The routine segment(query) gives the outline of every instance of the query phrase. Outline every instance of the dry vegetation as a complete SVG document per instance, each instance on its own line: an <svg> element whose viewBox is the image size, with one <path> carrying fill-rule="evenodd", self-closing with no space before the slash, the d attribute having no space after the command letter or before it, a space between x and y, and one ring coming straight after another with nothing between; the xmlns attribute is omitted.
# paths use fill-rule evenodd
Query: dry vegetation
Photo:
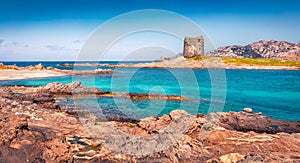
<svg viewBox="0 0 300 163"><path fill-rule="evenodd" d="M244 65L257 66L289 66L300 67L300 61L282 60L269 59L263 58L222 58L222 61L227 64L234 64L238 66L240 65Z"/></svg>

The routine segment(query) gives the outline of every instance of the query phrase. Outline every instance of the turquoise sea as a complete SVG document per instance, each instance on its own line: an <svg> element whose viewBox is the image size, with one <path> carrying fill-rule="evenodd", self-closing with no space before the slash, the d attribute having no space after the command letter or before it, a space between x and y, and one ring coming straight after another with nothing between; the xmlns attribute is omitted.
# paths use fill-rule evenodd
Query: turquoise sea
<svg viewBox="0 0 300 163"><path fill-rule="evenodd" d="M31 86L37 86L44 85L50 82L54 82L69 83L73 81L81 81L85 87L96 87L103 90L118 92L149 93L172 95L181 95L193 99L189 101L151 101L147 100L141 101L133 101L123 98L86 98L73 100L71 99L64 103L71 104L75 104L87 109L93 108L94 109L113 110L113 113L125 115L129 117L138 118L154 115L161 115L167 113L175 109L183 109L193 114L200 112L205 113L217 111L240 111L247 107L253 108L254 112L261 112L266 115L276 119L295 121L300 120L300 71L284 70L218 70L196 69L170 69L156 68L152 69L146 68L139 69L133 68L116 68L114 74L110 75L100 75L68 76L34 79L7 81L1 81L0 85L12 85L17 84ZM6 64L16 64L19 66L26 66L41 63L45 66L51 66L63 69L71 69L74 67L60 67L58 63L74 63L72 62L3 62ZM94 69L96 67L80 67L79 70ZM110 64L114 64L117 62L105 62Z"/></svg>

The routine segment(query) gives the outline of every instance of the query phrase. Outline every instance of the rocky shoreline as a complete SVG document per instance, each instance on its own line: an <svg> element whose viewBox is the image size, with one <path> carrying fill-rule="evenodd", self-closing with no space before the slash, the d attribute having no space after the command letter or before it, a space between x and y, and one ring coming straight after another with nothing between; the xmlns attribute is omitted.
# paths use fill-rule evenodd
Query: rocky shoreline
<svg viewBox="0 0 300 163"><path fill-rule="evenodd" d="M137 120L119 116L110 116L103 119L96 118L92 115L83 111L73 111L67 110L55 103L58 96L73 96L104 95L110 93L93 88L86 88L78 82L69 84L51 83L45 86L38 87L10 86L0 87L0 162L128 162L254 162L300 162L300 121L294 122L275 120L260 113L253 113L251 109L246 109L242 112L227 112L191 115L184 111L176 110L167 115L159 117L149 117ZM153 140L152 145L145 147L137 141L142 139ZM127 137L124 139L115 139L120 137L115 130L121 131ZM119 145L118 149L112 148L111 144ZM144 147L137 151L132 147L140 147ZM167 137L165 133L171 133L172 137ZM182 133L181 137L176 137L176 133ZM91 130L94 127L101 130ZM111 140L118 140L115 144Z"/></svg>

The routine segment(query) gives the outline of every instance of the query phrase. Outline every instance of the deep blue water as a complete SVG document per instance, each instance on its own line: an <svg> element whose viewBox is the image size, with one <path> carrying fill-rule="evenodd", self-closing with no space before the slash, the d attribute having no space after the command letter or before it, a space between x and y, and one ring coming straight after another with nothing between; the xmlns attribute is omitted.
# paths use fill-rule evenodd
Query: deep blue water
<svg viewBox="0 0 300 163"><path fill-rule="evenodd" d="M131 101L127 99L119 98L104 98L96 99L92 98L78 99L74 101L70 99L69 104L76 104L89 109L100 107L101 109L114 110L130 117L137 118L154 115L161 115L167 113L175 109L183 109L193 114L200 112L205 113L217 111L241 111L245 107L249 107L253 108L254 112L261 112L265 115L278 119L296 121L300 120L300 71L280 70L231 70L183 69L151 69L145 68L141 69L129 68L117 68L115 74L111 75L81 76L71 76L9 81L1 81L0 85L22 84L25 85L37 86L44 85L50 82L54 82L69 83L73 81L81 81L85 87L96 87L102 90L118 92L155 93L173 95L180 95L192 98L194 100L177 102L173 101ZM43 66L51 66L59 68L58 62L43 62ZM17 66L25 66L37 63L26 63L18 62Z"/></svg>

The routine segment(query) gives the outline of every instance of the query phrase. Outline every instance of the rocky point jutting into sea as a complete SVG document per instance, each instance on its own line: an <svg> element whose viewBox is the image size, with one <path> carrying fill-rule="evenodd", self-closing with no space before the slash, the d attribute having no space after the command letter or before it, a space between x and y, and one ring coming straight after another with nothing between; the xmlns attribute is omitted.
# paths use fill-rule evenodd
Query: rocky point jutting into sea
<svg viewBox="0 0 300 163"><path fill-rule="evenodd" d="M61 64L61 66L69 67L70 66L78 67L83 66L104 66L114 68L181 68L204 69L216 68L220 69L256 69L279 70L300 70L300 44L296 44L284 41L267 40L263 40L249 44L245 46L235 45L220 47L214 50L204 53L204 37L197 37L185 38L183 53L174 57L162 57L163 59L159 61L148 63L126 64L101 64L103 63L95 64L88 63L66 64ZM245 59L243 61L235 59Z"/></svg>
<svg viewBox="0 0 300 163"><path fill-rule="evenodd" d="M191 115L181 110L174 110L168 115L147 117L142 119L132 119L127 117L115 116L102 117L82 116L85 111L78 109L68 110L63 106L56 104L56 100L69 96L90 96L107 94L113 96L111 92L103 91L93 88L86 88L78 82L68 84L52 83L38 87L29 87L17 85L0 87L0 162L227 162L300 162L300 121L294 122L275 120L260 113L253 112L251 108L246 108L241 112L225 112ZM128 151L112 150L108 142L116 136L112 128L120 130L129 137L160 138L155 140L159 142L152 142L153 147L138 149L143 154L135 155L132 147L138 146L138 141L129 141L123 140L124 144L119 149L128 146ZM181 137L173 137L171 144L165 148L161 148L154 152L149 151L157 145L170 140L161 133L166 133L166 129L174 135L171 131L183 132ZM102 134L95 135L86 128L87 123L88 125L104 129ZM135 94L135 97L150 98L149 96ZM153 100L163 98L163 96L158 96ZM190 124L187 128L183 128L185 124ZM183 100L178 98L169 100Z"/></svg>

